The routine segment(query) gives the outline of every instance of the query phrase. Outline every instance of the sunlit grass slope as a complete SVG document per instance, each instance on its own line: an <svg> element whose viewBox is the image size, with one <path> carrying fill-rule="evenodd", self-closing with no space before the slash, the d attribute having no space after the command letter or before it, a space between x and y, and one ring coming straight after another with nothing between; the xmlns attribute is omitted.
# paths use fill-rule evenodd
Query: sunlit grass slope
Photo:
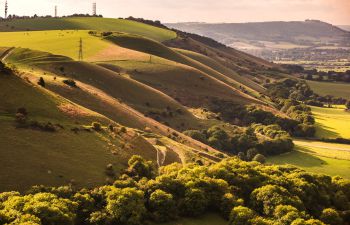
<svg viewBox="0 0 350 225"><path fill-rule="evenodd" d="M0 21L0 31L27 31L60 30L86 30L109 31L123 32L127 33L140 35L159 41L163 41L175 38L176 37L176 33L172 31L129 20L106 18L102 18L74 17L69 18L45 18L27 19L4 21Z"/></svg>
<svg viewBox="0 0 350 225"><path fill-rule="evenodd" d="M237 81L236 86L237 84L237 87L241 86L245 88L254 95L256 95L260 92L264 92L265 88L249 79L243 76L241 76L237 73L230 69L230 68L226 67L213 59L207 56L194 52L186 50L180 49L174 49L178 52L206 65L219 72L233 79L233 80Z"/></svg>
<svg viewBox="0 0 350 225"><path fill-rule="evenodd" d="M1 126L0 139L0 163L1 167L0 174L0 191L9 190L24 190L35 184L56 185L67 184L73 180L76 185L81 186L91 186L103 183L105 179L104 170L107 164L112 163L118 168L120 168L123 160L114 157L108 147L106 142L97 133L91 132L80 132L76 134L70 130L72 128L91 124L92 121L99 121L103 124L108 124L110 120L98 114L74 104L44 89L28 83L13 75L8 75L0 74L0 122ZM15 113L19 107L25 107L28 112L29 120L43 123L50 122L54 124L59 124L65 128L53 133L25 128L16 128L15 119Z"/></svg>
<svg viewBox="0 0 350 225"><path fill-rule="evenodd" d="M307 81L311 88L314 92L320 95L331 95L337 97L341 97L347 99L349 99L350 97L350 84L344 83L323 82L313 81Z"/></svg>
<svg viewBox="0 0 350 225"><path fill-rule="evenodd" d="M0 32L0 45L8 47L19 47L48 52L59 55L63 55L74 59L78 59L79 41L81 37L83 41L83 53L85 58L87 59L95 55L104 49L107 49L110 45L108 42L104 41L97 37L88 34L88 31L76 31L70 30L60 31L54 30L56 31L45 31L23 32Z"/></svg>
<svg viewBox="0 0 350 225"><path fill-rule="evenodd" d="M346 146L337 144L333 144L318 142L314 142L300 141L296 142L296 146L295 151L277 156L267 158L269 163L278 164L290 164L301 168L306 170L310 172L321 173L333 176L341 176L350 179L350 157L350 146Z"/></svg>
<svg viewBox="0 0 350 225"><path fill-rule="evenodd" d="M184 64L199 70L204 73L209 75L221 82L232 88L232 91L236 91L241 97L246 98L247 102L257 102L257 100L247 94L243 94L238 88L239 86L236 81L230 78L210 67L200 62L190 58L175 51L158 42L140 36L125 34L115 34L107 37L106 39L122 47L131 49L153 55L179 63Z"/></svg>
<svg viewBox="0 0 350 225"><path fill-rule="evenodd" d="M316 119L316 136L320 138L335 138L339 137L346 138L350 138L350 113L344 109L340 108L328 108L312 107L312 112Z"/></svg>
<svg viewBox="0 0 350 225"><path fill-rule="evenodd" d="M37 79L46 71L47 75L52 74L47 78L56 90L65 95L66 98L73 99L81 104L86 106L106 115L116 121L131 126L135 124L135 118L125 115L125 110L121 103L123 103L144 114L158 114L160 119L179 129L199 127L198 119L191 114L185 107L167 95L153 88L139 82L97 65L89 63L72 61L63 57L55 56L42 52L33 51L24 49L15 49L7 59L8 62L13 63L21 67L38 68L40 72L36 73ZM60 87L63 83L60 79L65 79L69 77L90 86L85 89L90 89L90 96L93 88L95 93L101 92L101 96L100 100L105 102L108 100L115 102L113 111L106 111L108 107L104 108L96 101L90 101L86 99L88 96L82 94L83 86L78 90L64 90ZM172 111L172 115L163 117L164 113L168 114L168 111ZM53 81L54 76L62 78ZM123 114L124 118L116 117ZM180 114L175 112L181 111Z"/></svg>
<svg viewBox="0 0 350 225"><path fill-rule="evenodd" d="M132 79L136 80L157 89L179 101L183 105L194 108L203 107L207 107L214 98L233 102L241 104L246 104L250 102L228 86L219 81L196 69L181 64L169 63L146 62L128 61L115 61L113 62L108 62L100 65L116 71L120 68L125 69Z"/></svg>

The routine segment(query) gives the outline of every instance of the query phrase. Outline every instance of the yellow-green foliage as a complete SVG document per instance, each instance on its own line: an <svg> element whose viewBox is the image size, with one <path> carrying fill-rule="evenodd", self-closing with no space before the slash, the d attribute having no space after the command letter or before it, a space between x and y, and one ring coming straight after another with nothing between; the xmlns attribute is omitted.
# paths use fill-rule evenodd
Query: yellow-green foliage
<svg viewBox="0 0 350 225"><path fill-rule="evenodd" d="M45 18L27 19L4 21L0 22L0 31L27 31L50 30L87 30L110 31L114 31L123 32L140 35L159 41L163 41L175 38L176 37L176 33L172 31L160 28L137 22L133 21L119 19L105 18L101 18L73 17L68 18Z"/></svg>
<svg viewBox="0 0 350 225"><path fill-rule="evenodd" d="M326 95L331 95L336 97L340 97L348 99L350 95L350 84L346 83L339 83L327 82L307 81L307 82L313 91L318 94L323 96Z"/></svg>
<svg viewBox="0 0 350 225"><path fill-rule="evenodd" d="M316 137L321 138L335 138L339 137L346 138L350 138L350 113L341 108L328 108L312 107L312 112L316 120Z"/></svg>

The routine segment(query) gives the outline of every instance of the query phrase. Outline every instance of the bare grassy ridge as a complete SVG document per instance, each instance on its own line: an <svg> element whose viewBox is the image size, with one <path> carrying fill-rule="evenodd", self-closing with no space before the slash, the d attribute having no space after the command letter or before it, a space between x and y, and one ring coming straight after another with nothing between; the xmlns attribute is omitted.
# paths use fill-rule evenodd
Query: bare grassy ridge
<svg viewBox="0 0 350 225"><path fill-rule="evenodd" d="M163 41L171 39L176 38L176 33L172 31L133 21L120 19L104 18L88 17L90 18L82 17L72 17L68 18L47 18L25 19L18 19L7 21L0 21L0 32L27 31L35 31L58 30L87 30L110 31L127 32L125 33L135 34L143 36L159 41Z"/></svg>
<svg viewBox="0 0 350 225"><path fill-rule="evenodd" d="M239 98L243 101L252 103L254 102L256 103L260 101L253 97L243 93L238 88L237 82L231 78L223 74L200 62L190 58L169 48L162 44L139 36L130 35L126 34L115 34L107 37L107 41L108 40L120 46L131 49L143 52L160 57L195 68L210 76L230 88L235 92L237 96L237 101Z"/></svg>

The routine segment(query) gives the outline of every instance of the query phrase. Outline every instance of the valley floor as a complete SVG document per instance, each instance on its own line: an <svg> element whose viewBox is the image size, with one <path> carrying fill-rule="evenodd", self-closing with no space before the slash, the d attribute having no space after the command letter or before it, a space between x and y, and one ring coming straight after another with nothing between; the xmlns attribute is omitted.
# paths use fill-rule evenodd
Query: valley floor
<svg viewBox="0 0 350 225"><path fill-rule="evenodd" d="M301 168L309 172L321 173L333 176L341 176L350 179L350 145L346 145L329 143L319 142L300 140L295 140L294 142L296 146L295 151L281 155L268 158L268 163L279 164L279 165L290 164Z"/></svg>
<svg viewBox="0 0 350 225"><path fill-rule="evenodd" d="M316 138L338 138L340 137L345 138L350 138L350 112L345 111L344 107L334 108L328 108L312 107L312 112L315 117L316 121Z"/></svg>

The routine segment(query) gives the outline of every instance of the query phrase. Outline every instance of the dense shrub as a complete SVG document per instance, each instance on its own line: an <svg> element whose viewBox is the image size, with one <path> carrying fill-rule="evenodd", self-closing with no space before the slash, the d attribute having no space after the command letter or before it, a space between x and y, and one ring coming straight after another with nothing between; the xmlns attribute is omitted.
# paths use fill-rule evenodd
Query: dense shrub
<svg viewBox="0 0 350 225"><path fill-rule="evenodd" d="M167 193L164 191L158 189L151 194L149 200L149 209L151 213L154 220L158 222L164 222L169 221L175 218L176 218L177 214L176 204L173 198L172 194Z"/></svg>
<svg viewBox="0 0 350 225"><path fill-rule="evenodd" d="M188 130L184 132L184 134L190 137L203 143L206 143L207 142L205 134L204 134L201 132L197 130Z"/></svg>
<svg viewBox="0 0 350 225"><path fill-rule="evenodd" d="M68 80L63 80L63 84L64 83L69 86L72 87L76 88L77 86L75 81L71 79L66 79Z"/></svg>
<svg viewBox="0 0 350 225"><path fill-rule="evenodd" d="M37 84L43 87L45 87L45 82L43 78L41 77L40 76L38 83Z"/></svg>
<svg viewBox="0 0 350 225"><path fill-rule="evenodd" d="M255 155L253 159L252 160L252 161L256 161L263 164L266 162L266 157L265 156L261 154L256 154L258 155Z"/></svg>
<svg viewBox="0 0 350 225"><path fill-rule="evenodd" d="M15 192L0 193L0 224L34 224L53 225L70 224L79 225L83 224L106 225L121 224L132 225L149 224L150 220L158 222L172 220L176 215L193 217L207 212L220 213L233 225L241 224L248 225L322 225L329 224L346 225L349 220L350 202L350 181L337 177L308 173L291 166L272 166L264 165L254 162L244 162L234 158L228 158L218 163L207 166L192 164L183 165L176 163L161 168L151 176L146 171L148 162L138 156L132 159L126 172L137 171L138 176L132 177L125 174L115 181L113 186L104 186L92 189L74 190L70 187L50 188L42 186L34 187L25 195ZM140 175L145 173L147 177Z"/></svg>
<svg viewBox="0 0 350 225"><path fill-rule="evenodd" d="M97 131L101 131L102 130L102 126L101 123L97 122L93 122L91 125L94 130Z"/></svg>

